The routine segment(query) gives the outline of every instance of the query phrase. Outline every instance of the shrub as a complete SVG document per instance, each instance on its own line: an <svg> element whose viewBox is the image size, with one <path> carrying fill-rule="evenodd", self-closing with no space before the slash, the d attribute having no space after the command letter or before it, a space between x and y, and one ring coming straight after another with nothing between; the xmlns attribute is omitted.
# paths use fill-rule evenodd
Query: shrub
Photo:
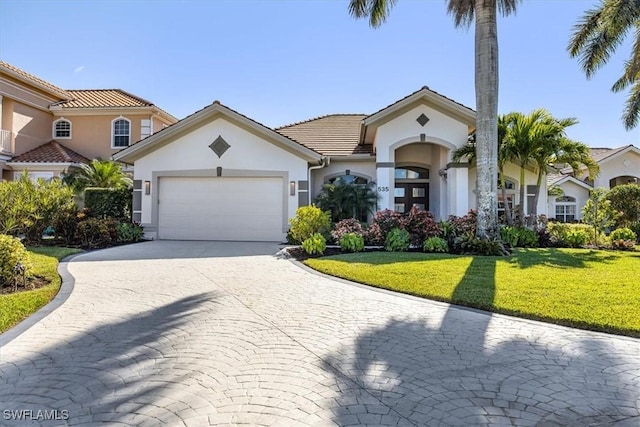
<svg viewBox="0 0 640 427"><path fill-rule="evenodd" d="M317 253L322 254L326 248L326 240L324 236L318 233L316 233L311 236L303 241L302 247L308 254L312 255Z"/></svg>
<svg viewBox="0 0 640 427"><path fill-rule="evenodd" d="M73 207L60 213L57 217L53 226L55 231L54 234L57 239L61 240L64 245L72 245L77 243L77 227L80 214L75 204Z"/></svg>
<svg viewBox="0 0 640 427"><path fill-rule="evenodd" d="M626 240L635 241L637 237L636 233L632 230L630 228L622 227L624 228L619 228L611 232L610 236L612 240Z"/></svg>
<svg viewBox="0 0 640 427"><path fill-rule="evenodd" d="M19 239L11 236L0 234L0 287L7 286L12 286L17 284L17 280L21 278L25 279L32 274L32 266L29 253Z"/></svg>
<svg viewBox="0 0 640 427"><path fill-rule="evenodd" d="M120 242L138 242L142 240L143 234L143 227L136 223L117 223L117 240Z"/></svg>
<svg viewBox="0 0 640 427"><path fill-rule="evenodd" d="M617 219L621 215L611 206L611 201L606 198L607 192L604 188L598 188L590 191L590 196L582 210L583 222L592 226L592 231L591 235L593 238L592 244L598 245L600 235L607 229L615 224Z"/></svg>
<svg viewBox="0 0 640 427"><path fill-rule="evenodd" d="M367 238L370 244L377 245L384 245L388 235L393 229L404 229L405 225L403 216L399 213L388 209L376 212L367 234Z"/></svg>
<svg viewBox="0 0 640 427"><path fill-rule="evenodd" d="M486 256L501 256L509 254L500 240L496 239L480 239L469 233L466 233L454 239L455 245L454 249L456 253Z"/></svg>
<svg viewBox="0 0 640 427"><path fill-rule="evenodd" d="M537 232L526 227L514 226L505 226L500 229L500 235L503 241L513 247L538 247L538 234Z"/></svg>
<svg viewBox="0 0 640 427"><path fill-rule="evenodd" d="M472 210L462 217L450 216L448 222L452 225L454 236L461 236L465 234L470 234L475 236L476 232L477 222L477 211Z"/></svg>
<svg viewBox="0 0 640 427"><path fill-rule="evenodd" d="M72 208L75 204L72 190L57 179L47 181L40 179L36 182L32 181L25 171L17 181L0 182L0 233L16 235L23 234L28 242L40 243L44 232L47 227L54 225L58 216Z"/></svg>
<svg viewBox="0 0 640 427"><path fill-rule="evenodd" d="M408 231L403 229L397 228L393 228L387 235L385 242L385 250L390 251L406 251L409 249L410 241L410 235Z"/></svg>
<svg viewBox="0 0 640 427"><path fill-rule="evenodd" d="M78 236L81 246L87 248L101 248L109 245L118 240L117 222L112 220L92 218L79 222L77 229Z"/></svg>
<svg viewBox="0 0 640 427"><path fill-rule="evenodd" d="M424 252L441 253L446 253L449 251L449 247L447 241L440 237L434 236L430 237L424 241L423 248Z"/></svg>
<svg viewBox="0 0 640 427"><path fill-rule="evenodd" d="M290 233L292 238L295 243L299 243L303 242L315 234L319 234L326 236L329 231L331 226L331 222L329 213L323 211L314 205L299 207L296 212L296 216L290 220Z"/></svg>
<svg viewBox="0 0 640 427"><path fill-rule="evenodd" d="M554 245L562 247L581 247L595 241L594 236L594 230L589 225L583 224L573 224L552 222L548 224L547 228L551 236Z"/></svg>
<svg viewBox="0 0 640 427"><path fill-rule="evenodd" d="M131 221L132 191L130 188L90 188L84 189L84 203L89 215L95 218L112 218L124 221Z"/></svg>
<svg viewBox="0 0 640 427"><path fill-rule="evenodd" d="M335 224L334 229L331 234L335 242L339 244L342 237L346 234L355 234L364 237L365 232L366 230L358 220L354 218L348 218L350 219L345 219Z"/></svg>
<svg viewBox="0 0 640 427"><path fill-rule="evenodd" d="M355 233L347 233L342 236L339 241L339 244L342 251L355 252L359 252L364 250L364 240L363 236Z"/></svg>
<svg viewBox="0 0 640 427"><path fill-rule="evenodd" d="M640 186L633 184L626 184L613 187L606 195L606 199L610 201L612 208L620 214L616 221L616 224L627 227L632 223L640 223Z"/></svg>
<svg viewBox="0 0 640 427"><path fill-rule="evenodd" d="M429 212L412 207L407 216L403 218L404 228L409 232L411 245L419 247L427 238L440 235L442 232L439 225L435 220L433 215Z"/></svg>

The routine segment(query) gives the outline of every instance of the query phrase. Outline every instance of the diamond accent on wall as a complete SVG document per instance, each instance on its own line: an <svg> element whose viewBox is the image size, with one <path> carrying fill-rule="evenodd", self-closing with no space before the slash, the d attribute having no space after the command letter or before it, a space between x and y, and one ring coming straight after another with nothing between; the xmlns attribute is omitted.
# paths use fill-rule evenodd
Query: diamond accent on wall
<svg viewBox="0 0 640 427"><path fill-rule="evenodd" d="M221 135L220 134L209 146L209 148L220 158L230 147L230 145L223 139Z"/></svg>
<svg viewBox="0 0 640 427"><path fill-rule="evenodd" d="M430 119L423 113L416 119L418 123L422 126L425 126L427 122L428 123Z"/></svg>
<svg viewBox="0 0 640 427"><path fill-rule="evenodd" d="M629 159L625 159L623 162L624 167L627 168L631 165L631 161L630 163Z"/></svg>

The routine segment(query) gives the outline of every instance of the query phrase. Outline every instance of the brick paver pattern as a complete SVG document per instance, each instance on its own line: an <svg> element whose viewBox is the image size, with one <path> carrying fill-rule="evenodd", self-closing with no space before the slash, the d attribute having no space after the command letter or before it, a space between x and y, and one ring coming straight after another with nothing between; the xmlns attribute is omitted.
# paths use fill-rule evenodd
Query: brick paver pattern
<svg viewBox="0 0 640 427"><path fill-rule="evenodd" d="M26 423L6 419L3 410L68 410L67 421L32 421L32 425L143 425L195 426L218 425L310 425L461 426L506 425L533 426L640 425L640 340L612 336L483 313L373 290L311 274L289 261L274 257L277 245L248 243L168 242L162 240L79 255L66 266L75 279L75 290L62 306L20 336L0 348L0 424L14 426Z"/></svg>

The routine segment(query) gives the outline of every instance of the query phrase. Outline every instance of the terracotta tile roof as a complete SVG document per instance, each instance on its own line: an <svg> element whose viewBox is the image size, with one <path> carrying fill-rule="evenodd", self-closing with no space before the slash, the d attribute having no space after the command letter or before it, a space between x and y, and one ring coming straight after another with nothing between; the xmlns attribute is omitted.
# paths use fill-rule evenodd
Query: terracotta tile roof
<svg viewBox="0 0 640 427"><path fill-rule="evenodd" d="M0 70L7 72L16 76L22 80L24 80L41 87L65 99L70 98L70 96L67 91L20 69L12 65L0 60Z"/></svg>
<svg viewBox="0 0 640 427"><path fill-rule="evenodd" d="M356 154L372 154L372 145L359 145L362 120L368 116L363 114L332 114L277 128L277 132L307 147L324 155L337 156L344 156Z"/></svg>
<svg viewBox="0 0 640 427"><path fill-rule="evenodd" d="M150 107L155 105L148 101L133 95L120 89L97 89L93 90L70 90L66 91L70 94L70 99L62 102L56 103L55 106L63 108L110 108L133 107Z"/></svg>
<svg viewBox="0 0 640 427"><path fill-rule="evenodd" d="M76 152L62 145L56 141L50 141L18 156L12 157L11 162L28 163L90 163L90 160Z"/></svg>

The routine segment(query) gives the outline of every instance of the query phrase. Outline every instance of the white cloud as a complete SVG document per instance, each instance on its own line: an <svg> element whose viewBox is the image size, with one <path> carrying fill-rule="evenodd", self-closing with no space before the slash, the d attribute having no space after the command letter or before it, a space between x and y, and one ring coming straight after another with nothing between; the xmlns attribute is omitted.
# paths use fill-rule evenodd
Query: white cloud
<svg viewBox="0 0 640 427"><path fill-rule="evenodd" d="M86 66L83 65L79 66L74 69L74 73L76 73L77 74L82 72L85 68L85 67Z"/></svg>

